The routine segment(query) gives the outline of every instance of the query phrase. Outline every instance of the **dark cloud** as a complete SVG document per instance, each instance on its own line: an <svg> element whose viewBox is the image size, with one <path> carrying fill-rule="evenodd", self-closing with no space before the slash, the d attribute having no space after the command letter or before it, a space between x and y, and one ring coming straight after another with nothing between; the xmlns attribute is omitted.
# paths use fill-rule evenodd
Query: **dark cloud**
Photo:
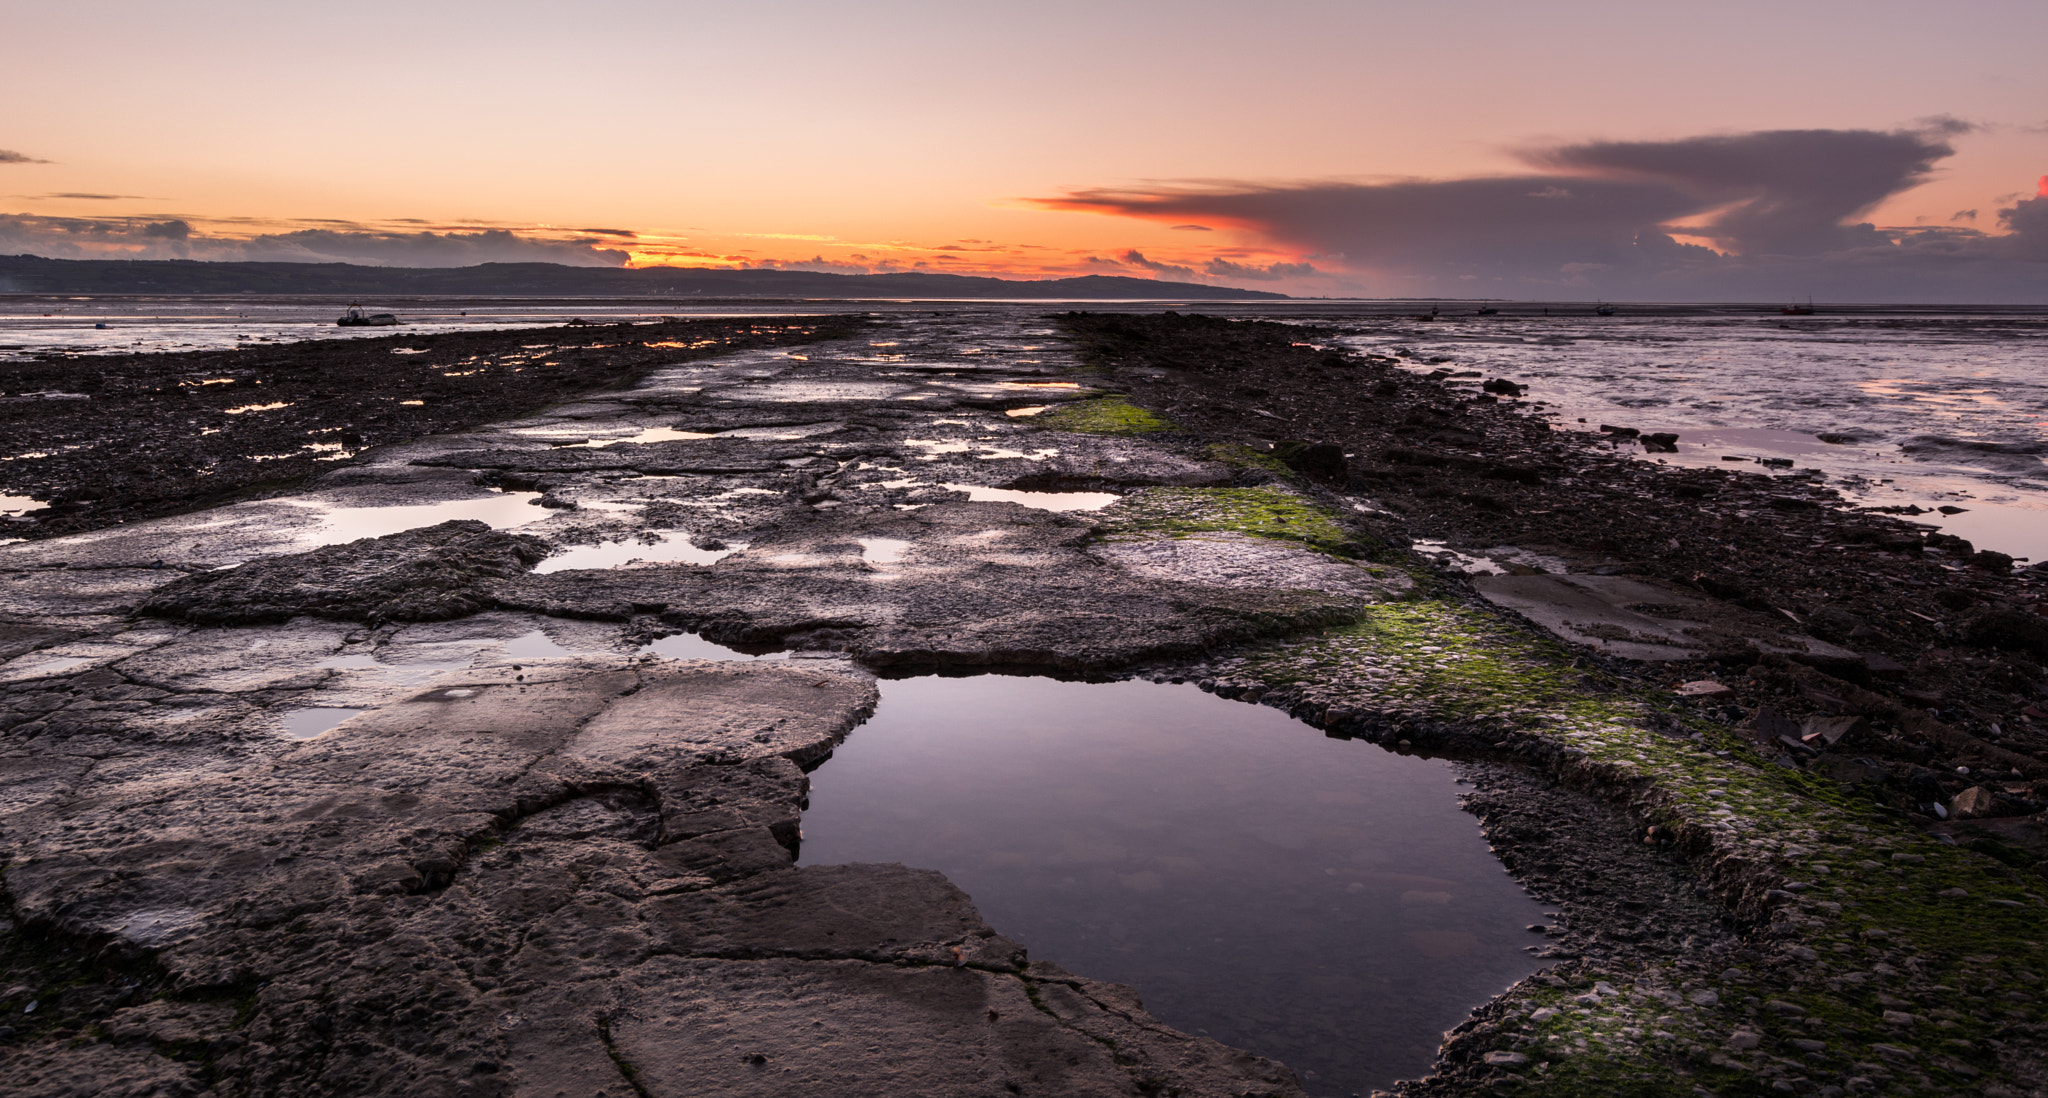
<svg viewBox="0 0 2048 1098"><path fill-rule="evenodd" d="M1151 260L1136 249L1131 249L1118 258L1121 263L1130 267L1151 272L1170 280L1179 281L1193 281L1197 279L1197 272L1191 267Z"/></svg>
<svg viewBox="0 0 2048 1098"><path fill-rule="evenodd" d="M388 266L455 267L491 262L548 262L582 266L623 266L630 258L627 252L601 247L606 241L594 238L563 240L538 239L502 229L440 232L383 232L356 227L263 233L246 237L223 237L199 230L183 219L69 218L0 214L0 254L30 254L61 258L178 258L226 261L335 262Z"/></svg>
<svg viewBox="0 0 2048 1098"><path fill-rule="evenodd" d="M1530 152L1525 157L1533 165L1596 179L1667 186L1698 203L1697 213L1712 208L1697 232L1729 250L1751 255L1810 255L1879 243L1870 227L1845 223L1886 198L1923 182L1937 161L1955 152L1941 137L1957 132L1952 126L1910 131L1785 130L1660 142L1598 142Z"/></svg>
<svg viewBox="0 0 2048 1098"><path fill-rule="evenodd" d="M877 268L863 264L829 261L819 254L808 260L788 260L766 259L752 264L755 268L820 273L863 275L876 272ZM883 263L882 268L894 269L896 265L892 263Z"/></svg>
<svg viewBox="0 0 2048 1098"><path fill-rule="evenodd" d="M637 232L623 229L605 228L583 228L575 231L595 235L619 237L629 239L637 239Z"/></svg>
<svg viewBox="0 0 2048 1098"><path fill-rule="evenodd" d="M2035 197L2019 200L2014 206L1999 210L1999 224L2010 234L1996 240L2010 258L2048 262L2048 177L2043 177L2041 193Z"/></svg>
<svg viewBox="0 0 2048 1098"><path fill-rule="evenodd" d="M12 150L0 149L0 164L40 164L49 163L49 161L35 158Z"/></svg>
<svg viewBox="0 0 2048 1098"><path fill-rule="evenodd" d="M38 198L48 200L92 200L105 201L142 199L146 196L139 196L77 192L59 192L34 196Z"/></svg>
<svg viewBox="0 0 2048 1098"><path fill-rule="evenodd" d="M1203 273L1214 278L1231 280L1276 281L1284 279L1312 276L1321 273L1309 263L1291 263L1275 262L1263 267L1255 265L1242 264L1218 257L1210 259L1204 266Z"/></svg>
<svg viewBox="0 0 2048 1098"><path fill-rule="evenodd" d="M1208 232L1213 231L1210 227L1197 224L1181 224L1172 226L1172 229L1180 231L1193 231Z"/></svg>
<svg viewBox="0 0 2048 1098"><path fill-rule="evenodd" d="M1784 130L1650 142L1591 142L1523 151L1533 173L1468 179L1197 185L1089 190L1037 202L1043 207L1236 228L1341 264L1364 293L1394 295L1470 292L1535 297L1571 293L1637 300L1769 300L1790 294L1849 300L2037 300L2048 288L2048 268L2038 264L2048 192L1999 212L2006 237L1964 228L1932 230L1881 229L1862 220L1879 202L1920 184L1952 149L1947 140L1974 127L1958 120L1936 117L1907 130Z"/></svg>

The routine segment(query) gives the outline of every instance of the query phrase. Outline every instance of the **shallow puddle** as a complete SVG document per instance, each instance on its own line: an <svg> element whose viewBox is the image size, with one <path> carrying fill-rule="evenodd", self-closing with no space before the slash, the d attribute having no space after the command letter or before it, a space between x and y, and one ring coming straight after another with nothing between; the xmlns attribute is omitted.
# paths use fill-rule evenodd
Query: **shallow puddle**
<svg viewBox="0 0 2048 1098"><path fill-rule="evenodd" d="M1035 958L1136 987L1149 1010L1171 1025L1280 1059L1301 1073L1311 1095L1357 1095L1427 1072L1443 1034L1475 1007L1539 967L1525 950L1542 910L1506 874L1457 800L1450 764L1393 754L1368 744L1330 739L1274 710L1220 699L1193 688L1140 682L1090 684L986 675L884 682L879 709L815 773L802 846L803 863L894 862L940 870L970 894L991 925L1029 945Z"/></svg>
<svg viewBox="0 0 2048 1098"><path fill-rule="evenodd" d="M565 444L565 447L601 448L624 443L645 444L672 441L689 441L719 437L711 433L663 427L644 428L630 435L594 438L581 442Z"/></svg>
<svg viewBox="0 0 2048 1098"><path fill-rule="evenodd" d="M1121 499L1120 495L1112 493L1029 491L994 488L946 482L940 486L950 490L967 493L971 501L1011 502L1034 508L1063 512L1100 510Z"/></svg>
<svg viewBox="0 0 2048 1098"><path fill-rule="evenodd" d="M641 647L638 651L672 659L733 660L781 660L790 658L789 652L779 651L755 654L743 652L714 643L695 634L683 633L660 638Z"/></svg>
<svg viewBox="0 0 2048 1098"><path fill-rule="evenodd" d="M316 546L345 543L363 538L384 536L459 519L481 520L495 529L506 529L550 517L547 511L530 505L540 492L504 492L488 496L427 503L386 506L336 507L311 499L284 498L279 502L319 512L319 525L302 532L299 540Z"/></svg>
<svg viewBox="0 0 2048 1098"><path fill-rule="evenodd" d="M705 550L691 545L685 533L663 534L659 541L651 544L635 541L608 542L596 545L573 547L545 560L534 568L534 572L542 574L575 569L606 569L633 563L679 563L695 565L710 565L744 548L743 543L720 550Z"/></svg>
<svg viewBox="0 0 2048 1098"><path fill-rule="evenodd" d="M884 538L864 538L857 541L863 549L862 556L863 560L871 564L898 563L913 547L913 543L905 540Z"/></svg>
<svg viewBox="0 0 2048 1098"><path fill-rule="evenodd" d="M285 738L297 740L310 739L331 730L347 720L366 711L358 708L332 708L321 707L290 710L281 715Z"/></svg>

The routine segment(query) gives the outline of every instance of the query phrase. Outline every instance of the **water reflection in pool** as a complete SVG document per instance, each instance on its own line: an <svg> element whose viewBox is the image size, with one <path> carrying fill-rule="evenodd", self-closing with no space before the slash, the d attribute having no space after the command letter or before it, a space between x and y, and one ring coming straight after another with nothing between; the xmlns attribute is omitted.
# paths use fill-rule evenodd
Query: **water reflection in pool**
<svg viewBox="0 0 2048 1098"><path fill-rule="evenodd" d="M1136 987L1150 1010L1169 1024L1280 1059L1302 1073L1311 1095L1359 1094L1427 1071L1442 1035L1472 1008L1539 967L1524 949L1541 911L1492 858L1473 818L1459 810L1450 764L1392 754L1367 744L1329 739L1272 709L1224 701L1190 687L1137 682L1091 684L988 676L885 681L879 710L817 772L804 824L803 863L898 862L940 870L969 893L991 925L1027 944L1035 958Z"/></svg>

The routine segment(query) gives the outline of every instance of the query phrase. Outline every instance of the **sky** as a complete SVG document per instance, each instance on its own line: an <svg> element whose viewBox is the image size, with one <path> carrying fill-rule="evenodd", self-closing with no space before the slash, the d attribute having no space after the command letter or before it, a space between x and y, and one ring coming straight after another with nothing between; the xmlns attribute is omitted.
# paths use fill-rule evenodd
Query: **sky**
<svg viewBox="0 0 2048 1098"><path fill-rule="evenodd" d="M1017 277L1122 274L1330 296L1556 299L2048 302L2048 5L2033 2L1402 3L1350 2L718 3L631 0L360 3L340 7L282 0L0 2L0 254L463 265L491 261L949 271Z"/></svg>

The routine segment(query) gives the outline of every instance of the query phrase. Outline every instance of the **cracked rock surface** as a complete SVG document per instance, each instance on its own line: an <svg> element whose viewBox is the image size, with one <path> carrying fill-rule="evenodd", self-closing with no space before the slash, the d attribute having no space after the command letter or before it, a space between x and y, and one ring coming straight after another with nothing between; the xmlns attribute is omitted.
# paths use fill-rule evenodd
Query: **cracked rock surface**
<svg viewBox="0 0 2048 1098"><path fill-rule="evenodd" d="M1124 1094L1146 1080L1200 1094L1290 1088L1285 1069L1151 1022L1127 991L1026 962L1022 948L995 934L940 874L896 866L793 867L807 762L818 758L875 703L873 684L843 668L608 658L490 667L439 675L305 743L222 744L196 734L173 746L106 730L64 738L64 748L9 760L10 937L98 958L111 969L99 1000L51 1003L52 1029L0 1071L6 1093L69 1093L112 1072L150 1093L542 1094L573 1093L786 1093L797 1086L850 1094ZM70 1046L83 1026L103 1036L82 1056Z"/></svg>
<svg viewBox="0 0 2048 1098"><path fill-rule="evenodd" d="M0 1095L877 1095L1299 1095L1288 1068L1157 1023L1130 989L1068 973L997 934L940 874L896 865L795 866L807 775L876 702L865 666L1026 665L1097 670L1345 620L1404 580L1285 541L1171 548L1101 541L1098 520L1007 499L1051 491L1126 493L1233 483L1234 469L1183 449L1033 428L1007 410L1086 399L1041 329L942 320L793 352L765 346L651 367L634 389L580 396L526 420L392 441L279 496L0 548L0 841L6 909L0 924ZM778 661L662 659L643 646L679 632L796 652ZM613 555L620 567L561 567L578 551ZM125 496L128 515L162 513Z"/></svg>

